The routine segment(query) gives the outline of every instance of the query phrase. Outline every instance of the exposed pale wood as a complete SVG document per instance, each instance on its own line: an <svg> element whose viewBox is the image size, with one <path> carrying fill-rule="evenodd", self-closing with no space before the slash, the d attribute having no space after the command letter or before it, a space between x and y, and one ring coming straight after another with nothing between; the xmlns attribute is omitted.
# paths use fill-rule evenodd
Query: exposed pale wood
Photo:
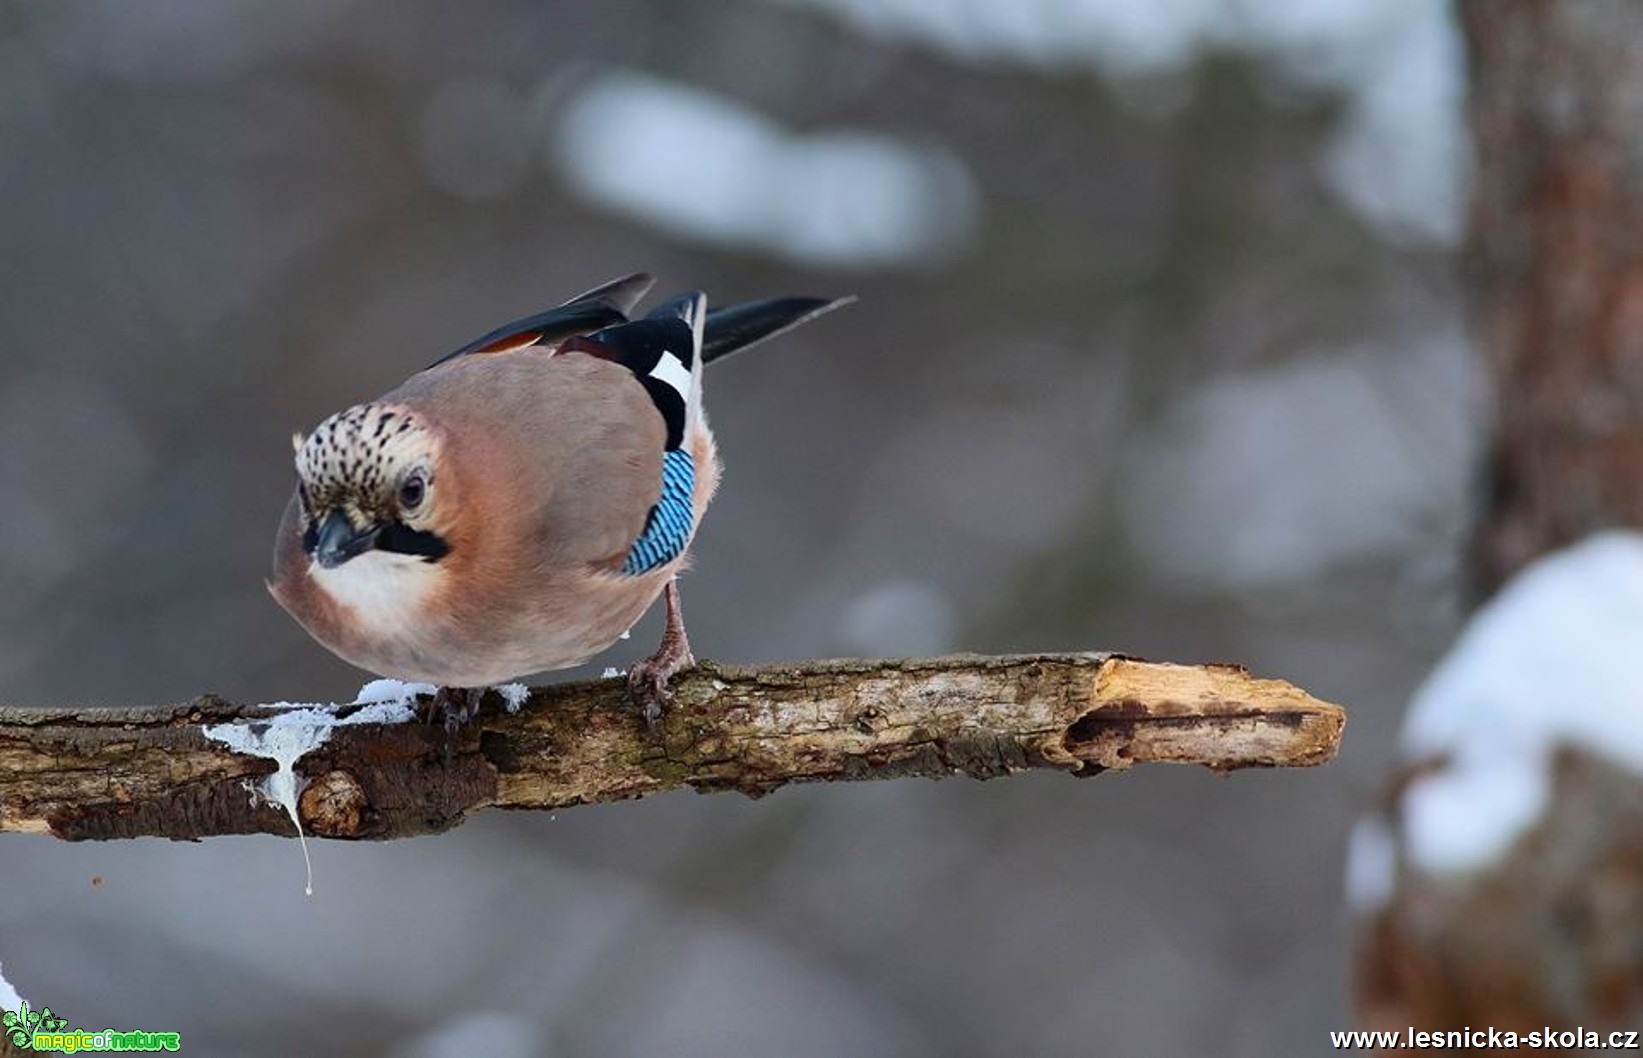
<svg viewBox="0 0 1643 1058"><path fill-rule="evenodd" d="M647 795L683 787L761 795L787 783L962 775L986 779L1037 768L1089 775L1148 762L1196 763L1215 769L1319 765L1335 755L1345 713L1279 680L1259 679L1234 666L1181 666L1099 654L809 662L747 669L703 663L678 680L676 703L652 735L626 699L625 680L615 679L540 687L520 712L509 716L489 694L485 713L449 743L440 724L342 726L298 763L304 829L331 838L388 838L444 830L483 806L544 809ZM202 736L201 725L268 718L273 711L206 697L178 706L124 709L0 708L0 830L46 833L69 839L294 832L286 813L247 794L248 783L274 771L270 760L238 755Z"/></svg>

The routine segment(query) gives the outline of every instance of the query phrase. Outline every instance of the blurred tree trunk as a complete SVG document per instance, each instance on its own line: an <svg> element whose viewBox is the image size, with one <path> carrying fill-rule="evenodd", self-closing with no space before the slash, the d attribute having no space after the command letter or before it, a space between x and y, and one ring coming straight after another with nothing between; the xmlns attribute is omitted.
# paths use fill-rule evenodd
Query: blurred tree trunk
<svg viewBox="0 0 1643 1058"><path fill-rule="evenodd" d="M1631 0L1462 0L1459 6L1472 61L1470 118L1478 157L1468 261L1473 273L1480 336L1497 387L1499 419L1490 457L1490 488L1476 538L1477 587L1487 594L1527 561L1606 525L1643 525L1643 5Z"/></svg>
<svg viewBox="0 0 1643 1058"><path fill-rule="evenodd" d="M1478 158L1468 254L1480 341L1492 375L1498 411L1488 469L1491 487L1479 516L1473 554L1479 599L1536 558L1606 526L1643 526L1643 3L1627 0L1461 0L1458 7L1471 53L1470 120ZM1360 920L1356 990L1360 1022L1377 1029L1633 1028L1643 1003L1643 789L1632 772L1563 746L1552 771L1551 805L1542 819L1500 862L1469 878L1430 877L1403 863L1388 901ZM1402 789L1433 762L1408 763L1393 785L1384 819L1395 821ZM1577 699L1547 703L1547 708L1581 709Z"/></svg>

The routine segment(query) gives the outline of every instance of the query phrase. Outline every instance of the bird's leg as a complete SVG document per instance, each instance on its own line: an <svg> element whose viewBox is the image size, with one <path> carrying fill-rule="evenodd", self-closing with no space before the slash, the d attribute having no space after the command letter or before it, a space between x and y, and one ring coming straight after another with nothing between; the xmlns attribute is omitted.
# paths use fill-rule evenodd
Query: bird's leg
<svg viewBox="0 0 1643 1058"><path fill-rule="evenodd" d="M478 714L485 688L461 688L442 686L437 689L430 707L429 721L437 714L442 717L447 737L454 737L463 725Z"/></svg>
<svg viewBox="0 0 1643 1058"><path fill-rule="evenodd" d="M660 645L652 656L633 665L628 674L629 690L641 706L647 726L655 730L664 707L672 702L673 694L669 684L673 676L694 663L682 617L676 577L669 581L664 591L665 607L665 627Z"/></svg>

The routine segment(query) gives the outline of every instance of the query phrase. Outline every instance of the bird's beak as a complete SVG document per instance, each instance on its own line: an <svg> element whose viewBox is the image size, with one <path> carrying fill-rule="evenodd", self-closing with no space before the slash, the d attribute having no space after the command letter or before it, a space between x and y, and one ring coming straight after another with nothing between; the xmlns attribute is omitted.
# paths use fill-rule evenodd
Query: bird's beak
<svg viewBox="0 0 1643 1058"><path fill-rule="evenodd" d="M341 510L332 509L319 524L313 556L320 566L327 569L333 569L373 547L382 530L382 526L374 524L358 531L354 528L346 515Z"/></svg>

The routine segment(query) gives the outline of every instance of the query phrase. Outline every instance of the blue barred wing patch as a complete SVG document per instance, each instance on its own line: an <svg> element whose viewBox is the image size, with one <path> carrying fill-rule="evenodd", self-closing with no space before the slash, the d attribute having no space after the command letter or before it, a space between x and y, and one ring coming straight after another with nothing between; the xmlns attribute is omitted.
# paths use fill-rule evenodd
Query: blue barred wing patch
<svg viewBox="0 0 1643 1058"><path fill-rule="evenodd" d="M694 463L690 455L681 449L671 449L663 453L662 489L660 498L650 511L644 530L632 547L621 569L625 574L636 575L651 571L678 557L683 551L691 535L693 524Z"/></svg>

